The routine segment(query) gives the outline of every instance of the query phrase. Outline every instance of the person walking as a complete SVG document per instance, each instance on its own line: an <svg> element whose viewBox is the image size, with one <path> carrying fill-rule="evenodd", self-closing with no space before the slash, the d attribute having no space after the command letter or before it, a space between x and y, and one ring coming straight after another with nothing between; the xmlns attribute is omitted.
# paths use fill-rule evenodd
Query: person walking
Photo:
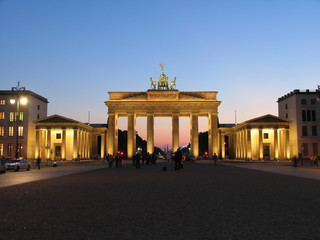
<svg viewBox="0 0 320 240"><path fill-rule="evenodd" d="M40 156L37 158L36 166L37 165L38 170L40 170L41 159Z"/></svg>
<svg viewBox="0 0 320 240"><path fill-rule="evenodd" d="M297 157L294 157L293 160L293 166L296 167L297 167Z"/></svg>
<svg viewBox="0 0 320 240"><path fill-rule="evenodd" d="M140 154L138 154L140 153L136 154L135 159L136 165L136 169L140 169Z"/></svg>
<svg viewBox="0 0 320 240"><path fill-rule="evenodd" d="M213 156L214 166L217 166L217 156L215 152Z"/></svg>
<svg viewBox="0 0 320 240"><path fill-rule="evenodd" d="M109 153L108 158L109 168L111 168L113 164L113 156L110 154Z"/></svg>
<svg viewBox="0 0 320 240"><path fill-rule="evenodd" d="M175 162L175 171L179 171L181 167L182 156L182 152L178 149L175 153L175 158L174 156Z"/></svg>

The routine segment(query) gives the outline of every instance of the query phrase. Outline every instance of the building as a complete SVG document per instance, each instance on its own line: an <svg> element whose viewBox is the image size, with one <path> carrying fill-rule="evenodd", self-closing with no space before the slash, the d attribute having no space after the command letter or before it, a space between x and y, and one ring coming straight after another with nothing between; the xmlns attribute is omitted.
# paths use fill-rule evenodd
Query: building
<svg viewBox="0 0 320 240"><path fill-rule="evenodd" d="M39 158L49 160L75 160L97 158L104 158L106 151L107 124L86 124L72 119L57 115L53 115L46 118L34 121L34 126L36 130L34 158Z"/></svg>
<svg viewBox="0 0 320 240"><path fill-rule="evenodd" d="M34 158L36 134L35 128L33 122L35 120L43 118L47 116L47 110L48 100L45 98L33 92L19 87L19 82L17 87L21 91L6 91L4 90L0 91L0 156L4 156L6 158L14 158L16 154L30 159Z"/></svg>
<svg viewBox="0 0 320 240"><path fill-rule="evenodd" d="M303 158L309 158L320 154L320 137L319 133L320 125L320 103L317 99L319 95L319 90L294 90L278 99L278 105L279 117L281 118L290 120L289 136L290 140L290 146L292 155L297 157L302 155Z"/></svg>
<svg viewBox="0 0 320 240"><path fill-rule="evenodd" d="M291 158L291 153L289 143L289 127L290 121L268 114L264 116L258 117L244 122L237 125L228 125L224 124L220 125L219 130L221 153L221 158L223 159L228 158L246 160L287 160Z"/></svg>

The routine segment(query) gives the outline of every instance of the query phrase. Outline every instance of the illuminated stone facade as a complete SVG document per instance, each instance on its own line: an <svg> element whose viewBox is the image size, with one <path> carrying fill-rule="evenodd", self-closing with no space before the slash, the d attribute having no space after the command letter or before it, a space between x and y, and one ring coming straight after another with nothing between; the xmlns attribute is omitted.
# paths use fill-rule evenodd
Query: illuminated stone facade
<svg viewBox="0 0 320 240"><path fill-rule="evenodd" d="M221 158L223 159L227 158L246 160L286 160L291 158L289 139L289 129L290 121L271 115L266 115L264 116L249 120L237 125L228 128L224 127L219 128L221 143ZM228 155L226 155L226 148L228 151Z"/></svg>
<svg viewBox="0 0 320 240"><path fill-rule="evenodd" d="M8 159L15 157L17 134L18 132L18 156L30 159L33 159L35 150L35 139L36 133L33 121L46 117L47 117L47 110L48 100L45 98L31 91L27 90L20 92L19 94L10 90L1 90L0 93L0 157L3 156ZM19 104L19 119L16 118L17 112L17 103L13 104L9 101L13 99L17 100L22 98L26 99L26 104Z"/></svg>
<svg viewBox="0 0 320 240"><path fill-rule="evenodd" d="M38 159L39 155L41 159L56 160L90 159L96 157L105 157L106 141L106 135L107 129L106 125L100 124L101 125L95 124L90 125L57 115L55 115L36 121L35 120L36 134L36 148L34 157Z"/></svg>
<svg viewBox="0 0 320 240"><path fill-rule="evenodd" d="M320 89L314 90L301 90L297 89L278 99L278 106L279 116L290 121L290 146L292 155L298 157L299 155L306 159L307 158L311 158L320 154L320 102L316 99L319 97Z"/></svg>
<svg viewBox="0 0 320 240"><path fill-rule="evenodd" d="M118 117L128 117L128 124L127 157L132 158L136 151L136 117L147 117L147 152L153 153L154 149L154 117L172 117L172 151L176 151L179 147L179 117L190 117L190 132L191 154L197 157L199 156L198 125L198 117L208 117L208 144L209 142L208 153L211 158L213 153L220 154L219 150L218 121L218 107L221 102L216 99L217 92L183 92L174 89L170 90L149 90L145 92L109 92L109 101L105 102L108 108L108 130L107 153L114 155L118 149Z"/></svg>

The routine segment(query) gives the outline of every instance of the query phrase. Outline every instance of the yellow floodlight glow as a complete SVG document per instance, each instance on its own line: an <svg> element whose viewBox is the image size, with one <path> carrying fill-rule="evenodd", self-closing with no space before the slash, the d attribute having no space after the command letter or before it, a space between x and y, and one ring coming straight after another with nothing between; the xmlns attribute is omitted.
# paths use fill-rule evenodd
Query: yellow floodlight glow
<svg viewBox="0 0 320 240"><path fill-rule="evenodd" d="M24 98L24 97L20 99L20 103L23 105L27 104L28 100L27 102L27 98Z"/></svg>

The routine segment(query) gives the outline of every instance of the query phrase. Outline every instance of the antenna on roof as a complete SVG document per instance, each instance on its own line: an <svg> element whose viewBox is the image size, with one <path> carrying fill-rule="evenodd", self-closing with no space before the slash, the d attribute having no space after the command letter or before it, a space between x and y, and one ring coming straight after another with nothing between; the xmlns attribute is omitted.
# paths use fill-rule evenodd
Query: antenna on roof
<svg viewBox="0 0 320 240"><path fill-rule="evenodd" d="M88 125L90 125L90 111L88 111Z"/></svg>

